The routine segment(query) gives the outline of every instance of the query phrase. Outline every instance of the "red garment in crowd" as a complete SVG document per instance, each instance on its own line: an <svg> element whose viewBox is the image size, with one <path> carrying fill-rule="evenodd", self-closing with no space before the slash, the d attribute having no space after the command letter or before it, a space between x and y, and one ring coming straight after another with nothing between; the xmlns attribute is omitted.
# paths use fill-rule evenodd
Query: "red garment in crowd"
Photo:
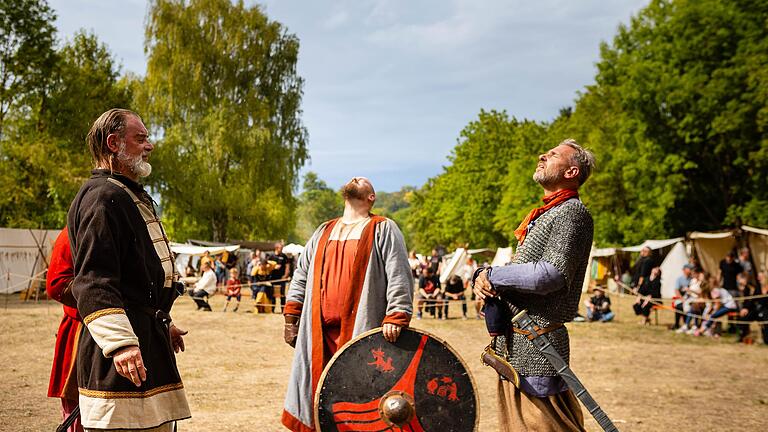
<svg viewBox="0 0 768 432"><path fill-rule="evenodd" d="M230 296L237 296L241 294L241 282L237 279L229 278L226 283L227 291L227 295Z"/></svg>
<svg viewBox="0 0 768 432"><path fill-rule="evenodd" d="M61 322L56 336L55 349L49 385L48 396L62 399L62 405L65 413L71 412L78 399L78 389L76 369L76 355L79 337L82 325L82 319L75 308L76 304L71 292L71 285L74 278L73 263L67 230L66 226L58 236L54 245L51 260L47 274L46 289L49 296L63 304L64 315ZM72 430L83 431L78 421Z"/></svg>

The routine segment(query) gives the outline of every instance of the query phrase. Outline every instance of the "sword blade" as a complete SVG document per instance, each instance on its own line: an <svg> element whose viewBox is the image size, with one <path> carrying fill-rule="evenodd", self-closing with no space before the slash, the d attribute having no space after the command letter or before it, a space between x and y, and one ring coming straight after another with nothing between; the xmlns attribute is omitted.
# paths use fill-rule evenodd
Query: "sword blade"
<svg viewBox="0 0 768 432"><path fill-rule="evenodd" d="M564 380L569 387L583 404L588 411L602 428L605 432L618 432L617 428L606 414L593 398L569 366L559 354L551 343L547 335L539 335L531 341ZM508 301L504 300L514 317L511 322L517 322L522 329L527 330L533 334L539 333L535 330L535 323L526 311L515 306Z"/></svg>

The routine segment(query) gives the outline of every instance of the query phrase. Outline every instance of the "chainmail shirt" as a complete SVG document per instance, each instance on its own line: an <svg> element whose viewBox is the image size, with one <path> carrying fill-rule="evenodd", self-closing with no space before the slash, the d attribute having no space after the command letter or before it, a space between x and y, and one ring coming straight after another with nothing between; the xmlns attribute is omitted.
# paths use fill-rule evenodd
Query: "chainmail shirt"
<svg viewBox="0 0 768 432"><path fill-rule="evenodd" d="M538 326L547 327L553 324L569 322L577 315L579 301L593 238L593 223L592 216L580 200L573 198L548 211L535 220L524 241L517 251L511 264L545 261L561 272L565 280L565 286L557 291L544 295L517 292L510 290L503 293L504 297L520 308L527 309L528 313ZM504 336L497 337L496 347L499 354L506 358L522 376L557 376L556 371L532 343L524 335L513 333L510 341ZM569 362L569 339L567 329L562 327L547 334L552 344L565 361Z"/></svg>

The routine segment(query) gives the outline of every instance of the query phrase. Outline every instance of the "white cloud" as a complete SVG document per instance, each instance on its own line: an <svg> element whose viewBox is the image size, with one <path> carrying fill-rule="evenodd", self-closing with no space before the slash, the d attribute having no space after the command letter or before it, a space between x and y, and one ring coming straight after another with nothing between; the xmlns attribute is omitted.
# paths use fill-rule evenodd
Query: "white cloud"
<svg viewBox="0 0 768 432"><path fill-rule="evenodd" d="M323 22L323 28L329 30L333 30L338 28L347 23L349 17L349 13L345 10L339 10L334 13L328 18Z"/></svg>

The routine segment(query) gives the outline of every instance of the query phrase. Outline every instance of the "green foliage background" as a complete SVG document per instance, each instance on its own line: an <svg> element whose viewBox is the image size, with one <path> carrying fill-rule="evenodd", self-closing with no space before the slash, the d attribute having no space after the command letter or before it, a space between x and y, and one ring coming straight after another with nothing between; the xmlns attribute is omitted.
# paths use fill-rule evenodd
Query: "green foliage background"
<svg viewBox="0 0 768 432"><path fill-rule="evenodd" d="M648 239L684 235L687 231L716 229L744 224L768 227L768 158L768 25L768 1L682 0L653 0L626 25L621 25L612 42L602 44L595 82L578 95L574 108L563 109L551 123L539 124L508 117L506 113L483 112L465 128L445 170L414 194L408 225L417 248L427 250L434 245L492 247L514 243L512 231L540 197L541 191L531 179L537 154L571 136L597 155L598 169L582 189L582 197L595 218L595 240L598 245L629 245Z"/></svg>
<svg viewBox="0 0 768 432"><path fill-rule="evenodd" d="M118 106L140 111L157 141L150 186L161 200L164 217L175 239L285 238L303 242L320 222L341 214L341 197L313 173L306 174L301 194L295 195L299 170L307 158L308 136L301 119L302 78L295 73L300 41L257 7L227 0L152 0L148 11L145 46L149 59L146 77L124 76L106 47L93 35L82 31L66 42L57 40L53 12L44 0L0 0L0 189L0 226L61 228L70 202L92 166L83 141L92 121L103 111ZM425 252L435 246L507 247L520 220L541 199L541 191L531 178L537 155L570 136L595 152L599 167L582 190L582 198L594 214L597 245L621 245L743 224L768 227L768 0L653 0L625 25L619 25L615 37L601 45L594 82L579 93L572 107L563 108L550 122L529 121L489 107L463 128L443 172L418 188L406 187L394 193L379 192L375 212L392 218L402 227L409 246Z"/></svg>

